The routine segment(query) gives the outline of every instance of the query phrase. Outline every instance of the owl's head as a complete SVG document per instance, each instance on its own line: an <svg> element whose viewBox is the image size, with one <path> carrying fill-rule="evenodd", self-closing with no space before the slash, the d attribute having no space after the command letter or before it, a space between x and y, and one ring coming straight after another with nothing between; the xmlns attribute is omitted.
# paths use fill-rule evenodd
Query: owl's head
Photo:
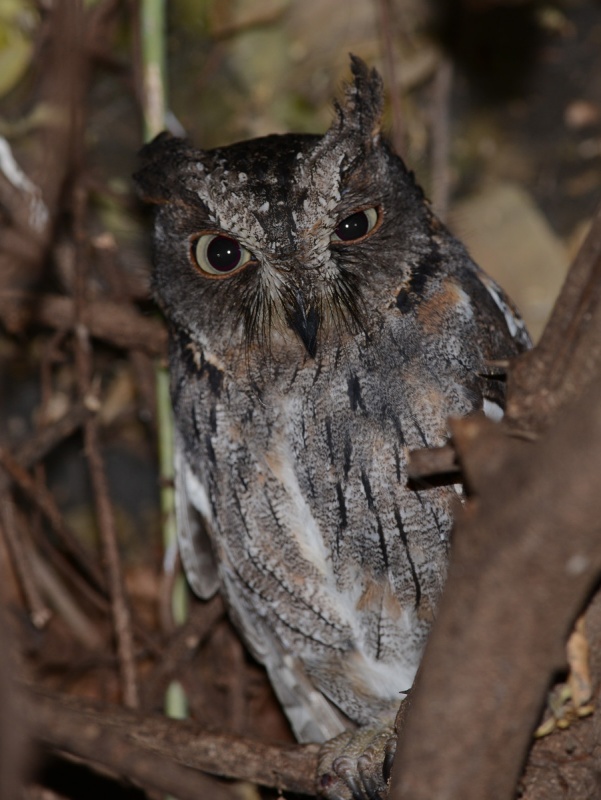
<svg viewBox="0 0 601 800"><path fill-rule="evenodd" d="M383 98L381 78L358 58L352 57L353 82L347 87L331 128L323 135L274 135L207 151L197 149L184 140L162 134L142 150L143 167L134 177L144 200L156 204L155 235L155 287L160 304L176 325L185 327L196 340L220 354L233 348L281 353L285 358L306 354L313 358L323 340L367 333L376 320L365 312L391 300L427 247L429 212L411 175L381 136Z"/></svg>

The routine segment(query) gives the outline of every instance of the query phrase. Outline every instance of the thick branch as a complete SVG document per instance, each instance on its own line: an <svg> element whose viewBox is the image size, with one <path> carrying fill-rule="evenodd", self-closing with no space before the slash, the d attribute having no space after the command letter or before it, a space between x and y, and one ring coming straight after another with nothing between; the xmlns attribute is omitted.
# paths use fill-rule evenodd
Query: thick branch
<svg viewBox="0 0 601 800"><path fill-rule="evenodd" d="M601 371L601 205L587 237L577 256L555 305L549 322L537 347L517 360L509 374L509 394L507 406L507 421L521 429L539 431L547 427L557 410L566 402L577 395Z"/></svg>
<svg viewBox="0 0 601 800"><path fill-rule="evenodd" d="M564 666L564 645L569 629L601 573L601 494L591 477L601 474L601 379L558 420L557 426L535 445L508 439L500 428L487 421L472 419L454 423L454 435L479 501L464 512L458 522L445 597L418 676L409 719L397 757L398 783L391 797L406 800L477 800L507 800L513 796L528 744L554 671Z"/></svg>
<svg viewBox="0 0 601 800"><path fill-rule="evenodd" d="M165 768L171 763L180 769L185 767L231 778L278 787L285 791L312 794L319 746L315 745L270 745L251 739L209 732L188 722L148 716L120 708L99 708L75 698L31 689L26 711L33 737L43 745L109 768L118 774L139 780L148 786L177 795L183 800L219 796L211 790L203 792L202 775L194 774L195 794L183 793L179 771L175 780L165 777Z"/></svg>

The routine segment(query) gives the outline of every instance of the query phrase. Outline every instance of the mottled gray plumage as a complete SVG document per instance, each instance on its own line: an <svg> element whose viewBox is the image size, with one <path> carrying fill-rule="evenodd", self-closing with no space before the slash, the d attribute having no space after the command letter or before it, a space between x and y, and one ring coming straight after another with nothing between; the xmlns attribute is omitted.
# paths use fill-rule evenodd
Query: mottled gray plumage
<svg viewBox="0 0 601 800"><path fill-rule="evenodd" d="M503 405L503 382L489 362L513 356L529 344L526 332L502 292L470 259L464 248L434 216L410 173L380 135L382 93L380 77L353 58L354 81L325 136L270 136L206 152L164 134L145 148L137 182L145 199L157 204L155 228L155 291L170 325L172 394L179 444L177 475L181 552L190 584L204 598L221 586L234 620L255 656L264 663L299 740L324 740L353 723L368 724L393 710L413 680L445 578L453 509L461 490L452 486L418 487L407 484L407 454L411 449L444 444L448 438L447 419L481 409L496 411Z"/></svg>

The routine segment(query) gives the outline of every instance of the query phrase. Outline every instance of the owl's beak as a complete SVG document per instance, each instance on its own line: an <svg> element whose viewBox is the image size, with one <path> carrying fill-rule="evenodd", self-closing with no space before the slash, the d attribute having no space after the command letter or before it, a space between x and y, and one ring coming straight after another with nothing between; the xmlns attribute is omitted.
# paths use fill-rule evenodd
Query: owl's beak
<svg viewBox="0 0 601 800"><path fill-rule="evenodd" d="M311 305L307 306L301 292L297 291L295 296L293 305L288 309L288 321L291 328L296 332L303 343L310 357L314 358L316 354L318 333L321 320L319 312Z"/></svg>

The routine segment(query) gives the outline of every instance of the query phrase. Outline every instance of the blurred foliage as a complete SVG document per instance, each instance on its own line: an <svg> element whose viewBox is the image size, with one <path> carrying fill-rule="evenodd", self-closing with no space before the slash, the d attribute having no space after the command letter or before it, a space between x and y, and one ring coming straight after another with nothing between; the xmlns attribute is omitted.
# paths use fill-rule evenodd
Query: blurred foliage
<svg viewBox="0 0 601 800"><path fill-rule="evenodd" d="M40 20L33 0L2 0L0 7L0 99L11 91L23 77L30 64L34 50L34 42Z"/></svg>

